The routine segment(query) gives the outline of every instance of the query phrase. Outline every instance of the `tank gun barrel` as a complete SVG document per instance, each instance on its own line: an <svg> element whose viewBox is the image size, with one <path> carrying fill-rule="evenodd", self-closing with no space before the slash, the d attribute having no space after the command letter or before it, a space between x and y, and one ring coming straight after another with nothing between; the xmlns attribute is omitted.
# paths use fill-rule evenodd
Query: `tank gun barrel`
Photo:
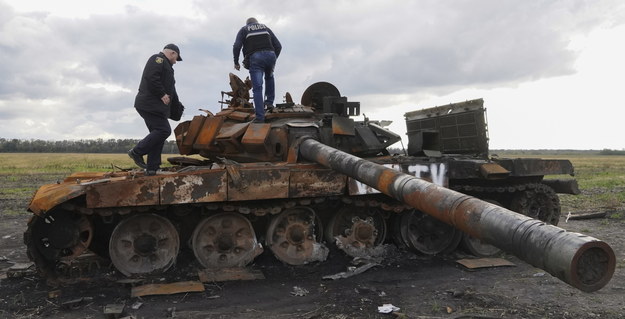
<svg viewBox="0 0 625 319"><path fill-rule="evenodd" d="M305 158L344 174L376 189L387 195L413 207L509 253L534 266L542 269L572 286L586 292L598 291L609 282L615 270L616 259L613 249L604 241L578 233L574 233L478 199L394 170L335 149L310 138L304 138L299 146L299 154Z"/></svg>

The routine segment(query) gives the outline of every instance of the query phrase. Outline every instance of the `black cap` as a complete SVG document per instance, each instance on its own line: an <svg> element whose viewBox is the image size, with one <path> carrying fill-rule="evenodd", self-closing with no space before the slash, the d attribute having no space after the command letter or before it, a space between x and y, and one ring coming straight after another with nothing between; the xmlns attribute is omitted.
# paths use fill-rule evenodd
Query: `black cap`
<svg viewBox="0 0 625 319"><path fill-rule="evenodd" d="M180 51L178 46L174 44L170 43L165 46L164 49L170 49L176 52L178 55L177 61L182 61L182 59L180 55Z"/></svg>

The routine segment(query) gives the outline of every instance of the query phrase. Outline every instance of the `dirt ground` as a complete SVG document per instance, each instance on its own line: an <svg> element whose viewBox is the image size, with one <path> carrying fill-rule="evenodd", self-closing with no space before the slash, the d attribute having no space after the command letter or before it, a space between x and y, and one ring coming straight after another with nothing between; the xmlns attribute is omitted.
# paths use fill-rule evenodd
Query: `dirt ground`
<svg viewBox="0 0 625 319"><path fill-rule="evenodd" d="M559 226L570 231L580 232L606 241L615 251L617 258L616 271L611 281L602 289L593 293L584 293L510 255L502 254L504 258L516 266L485 268L471 271L455 262L458 258L468 257L460 252L444 257L430 257L418 255L398 249L390 249L390 254L378 265L348 278L334 280L321 278L346 271L352 260L339 251L332 250L327 262L295 267L281 264L267 251L257 258L251 268L262 272L266 279L258 280L204 283L205 291L131 298L131 284L118 281L124 278L105 262L91 270L90 277L77 276L73 283L53 288L31 271L17 278L7 278L7 270L13 266L28 262L23 241L23 235L29 215L15 212L15 208L26 207L29 197L15 195L0 197L0 318L106 318L104 312L107 305L125 305L122 317L142 318L367 318L625 318L625 239L623 218L608 218L612 214L621 214L625 212L608 212L607 217L581 220L565 220L568 210L564 210ZM134 285L153 283L171 283L197 279L198 264L189 250L183 250L174 268L165 276L147 279ZM400 309L388 314L380 313L377 308L389 303ZM24 183L38 185L48 182L51 176L40 176ZM574 214L579 212L564 206ZM2 183L11 183L11 178Z"/></svg>

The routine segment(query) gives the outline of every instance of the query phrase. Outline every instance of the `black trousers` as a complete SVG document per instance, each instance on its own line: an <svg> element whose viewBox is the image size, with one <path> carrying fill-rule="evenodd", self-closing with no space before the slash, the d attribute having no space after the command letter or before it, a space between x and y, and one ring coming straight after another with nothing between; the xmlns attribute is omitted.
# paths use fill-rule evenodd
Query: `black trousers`
<svg viewBox="0 0 625 319"><path fill-rule="evenodd" d="M160 167L161 161L161 156L164 144L167 139L171 134L171 128L168 119L164 115L152 113L137 109L137 111L144 120L149 132L149 134L138 143L134 148L135 153L142 156L147 154L147 170L157 171Z"/></svg>

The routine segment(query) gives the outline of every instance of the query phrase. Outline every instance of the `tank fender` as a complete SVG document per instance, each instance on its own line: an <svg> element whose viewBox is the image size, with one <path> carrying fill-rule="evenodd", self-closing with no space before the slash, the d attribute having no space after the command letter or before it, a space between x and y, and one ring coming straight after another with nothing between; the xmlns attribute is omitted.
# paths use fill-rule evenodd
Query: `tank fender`
<svg viewBox="0 0 625 319"><path fill-rule="evenodd" d="M87 187L83 184L75 183L61 183L44 185L37 190L32 199L27 209L37 215L41 215L50 210L56 206L74 198L84 195Z"/></svg>

